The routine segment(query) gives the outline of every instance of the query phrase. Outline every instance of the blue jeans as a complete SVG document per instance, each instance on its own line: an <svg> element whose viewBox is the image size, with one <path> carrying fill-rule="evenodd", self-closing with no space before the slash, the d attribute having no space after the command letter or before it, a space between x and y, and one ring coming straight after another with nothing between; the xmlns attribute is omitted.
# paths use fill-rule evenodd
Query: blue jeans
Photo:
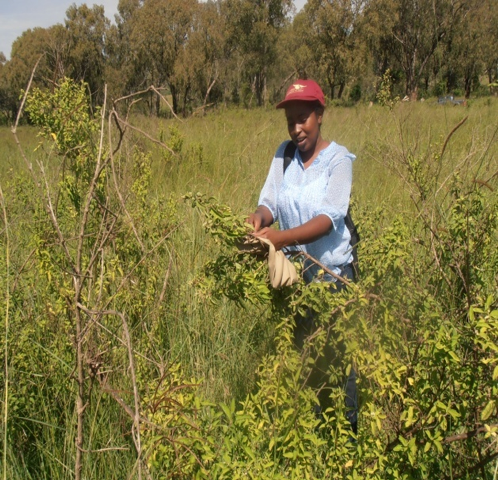
<svg viewBox="0 0 498 480"><path fill-rule="evenodd" d="M306 383L316 391L319 402L316 410L321 411L325 410L330 404L329 391L332 386L328 383L328 370L332 368L340 368L341 360L344 352L342 346L339 351L332 349L327 341L323 351L318 357L314 367ZM349 375L344 379L343 384L345 395L346 417L350 423L354 434L357 430L358 410L358 399L355 370L351 368ZM312 311L305 316L298 315L295 320L296 324L294 332L294 343L299 350L302 350L305 339L314 332L315 328L314 315ZM351 264L343 268L340 275L354 281L355 274ZM331 287L331 292L335 293L348 287L338 280L335 284L335 287Z"/></svg>

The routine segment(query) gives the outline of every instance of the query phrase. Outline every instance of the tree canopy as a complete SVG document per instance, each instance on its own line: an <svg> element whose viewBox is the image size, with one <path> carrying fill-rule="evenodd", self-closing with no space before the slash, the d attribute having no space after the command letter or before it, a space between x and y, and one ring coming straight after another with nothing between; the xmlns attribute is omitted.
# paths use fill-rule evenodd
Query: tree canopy
<svg viewBox="0 0 498 480"><path fill-rule="evenodd" d="M312 77L322 84L329 99L374 101L383 75L389 70L397 94L416 100L421 97L451 93L468 97L487 91L486 83L493 84L498 79L498 18L492 0L310 0L297 15L291 0L221 0L202 2L195 0L120 0L115 24L105 17L103 6L72 5L67 11L64 24L24 31L12 45L11 59L7 62L3 53L0 72L0 103L4 120L12 116L18 105L19 91L26 85L34 65L40 59L34 85L48 88L64 77L87 81L95 103L101 101L104 83L113 98L145 90L151 85L169 94L174 112L187 115L196 109L215 104L241 103L247 106L260 106L273 102L294 77ZM161 114L158 102L147 96L148 113Z"/></svg>

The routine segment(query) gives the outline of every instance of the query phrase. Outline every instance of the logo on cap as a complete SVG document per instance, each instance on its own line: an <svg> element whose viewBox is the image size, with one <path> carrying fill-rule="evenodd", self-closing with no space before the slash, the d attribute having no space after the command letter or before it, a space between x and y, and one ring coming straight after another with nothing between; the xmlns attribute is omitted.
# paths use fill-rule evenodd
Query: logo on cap
<svg viewBox="0 0 498 480"><path fill-rule="evenodd" d="M304 85L296 83L297 84L293 84L291 89L289 89L288 94L292 94L301 92L302 91L306 88L306 85Z"/></svg>

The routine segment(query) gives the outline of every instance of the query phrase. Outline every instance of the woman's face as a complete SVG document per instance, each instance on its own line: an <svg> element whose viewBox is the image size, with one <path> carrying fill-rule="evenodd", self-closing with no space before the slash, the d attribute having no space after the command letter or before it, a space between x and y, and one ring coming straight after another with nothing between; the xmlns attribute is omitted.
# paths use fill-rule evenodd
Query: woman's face
<svg viewBox="0 0 498 480"><path fill-rule="evenodd" d="M289 135L294 143L301 152L309 152L314 150L320 138L320 127L322 122L323 112L316 108L316 104L304 101L291 101L285 107L285 113L287 121Z"/></svg>

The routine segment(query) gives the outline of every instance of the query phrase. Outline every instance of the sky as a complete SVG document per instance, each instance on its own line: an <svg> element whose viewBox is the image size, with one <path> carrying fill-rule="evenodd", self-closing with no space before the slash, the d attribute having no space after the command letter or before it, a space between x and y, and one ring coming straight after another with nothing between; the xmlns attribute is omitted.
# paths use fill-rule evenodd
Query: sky
<svg viewBox="0 0 498 480"><path fill-rule="evenodd" d="M63 0L0 0L0 50L9 60L12 44L16 38L29 28L40 27L46 28L59 23L63 24L66 17L66 10L75 2L77 6L86 3L89 7L94 4L103 5L105 10L105 16L114 21L114 14L118 12L118 0L97 0L93 1Z"/></svg>
<svg viewBox="0 0 498 480"><path fill-rule="evenodd" d="M10 59L11 48L12 44L16 38L20 36L25 30L36 27L41 27L46 28L59 23L64 24L66 10L74 3L78 5L85 3L90 6L94 4L103 5L105 10L105 14L107 18L114 20L114 16L117 12L118 0L93 0L88 1L70 0L0 0L0 52L3 52L7 59Z"/></svg>
<svg viewBox="0 0 498 480"><path fill-rule="evenodd" d="M90 7L96 4L104 6L106 17L113 21L117 10L118 0L89 0L85 1L73 0L0 0L0 52L3 52L6 58L10 60L11 46L15 39L28 29L36 27L41 27L46 28L59 23L64 24L65 13L70 6L74 3L78 5L85 3ZM300 9L307 0L294 0L296 8Z"/></svg>

